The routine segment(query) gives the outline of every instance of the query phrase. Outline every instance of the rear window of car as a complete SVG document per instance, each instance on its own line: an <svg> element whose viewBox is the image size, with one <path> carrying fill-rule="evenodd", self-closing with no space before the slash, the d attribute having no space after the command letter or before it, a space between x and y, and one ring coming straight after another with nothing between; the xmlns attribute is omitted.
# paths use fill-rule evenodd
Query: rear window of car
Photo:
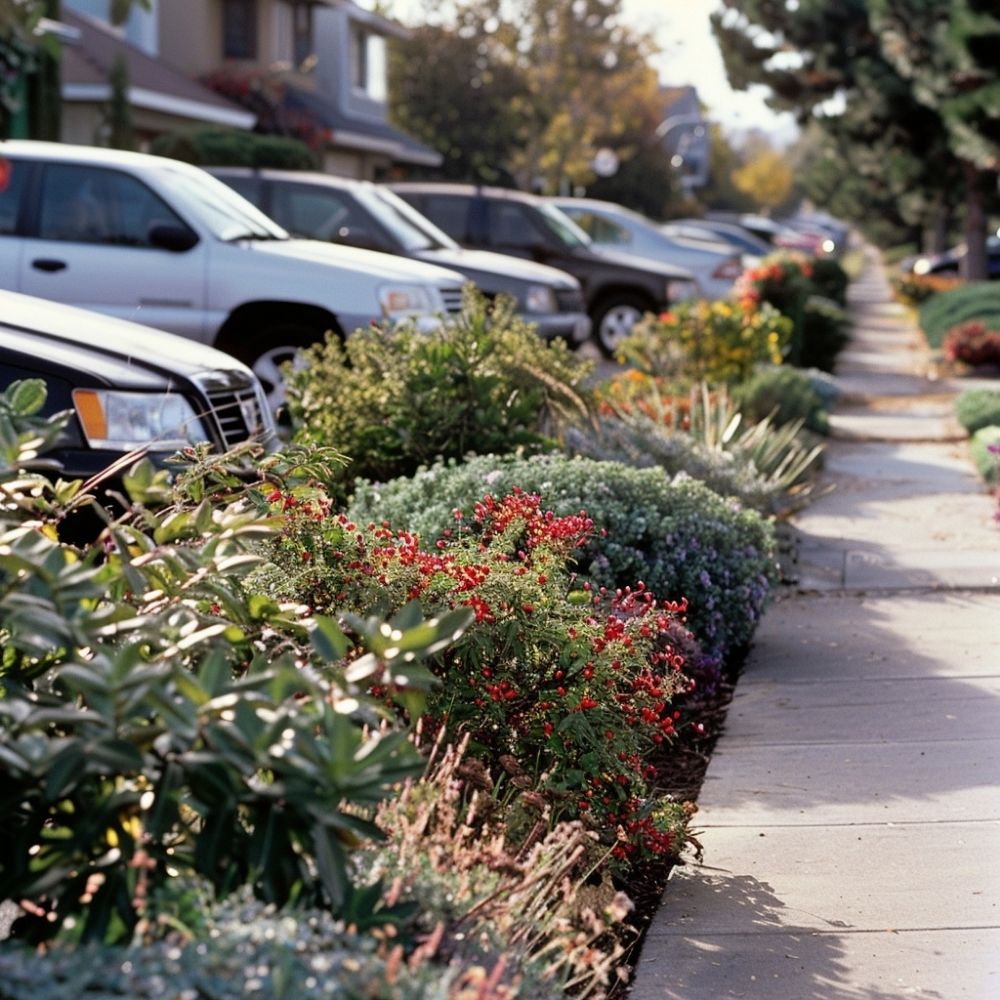
<svg viewBox="0 0 1000 1000"><path fill-rule="evenodd" d="M468 235L468 212L470 199L458 196L430 194L422 196L418 206L420 211L427 216L442 230L459 243L465 242Z"/></svg>

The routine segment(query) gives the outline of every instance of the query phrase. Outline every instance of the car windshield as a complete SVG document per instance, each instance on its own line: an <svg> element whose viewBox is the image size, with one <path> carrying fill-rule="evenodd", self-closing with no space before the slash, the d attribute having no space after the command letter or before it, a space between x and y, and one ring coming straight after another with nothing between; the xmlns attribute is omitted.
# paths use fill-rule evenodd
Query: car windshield
<svg viewBox="0 0 1000 1000"><path fill-rule="evenodd" d="M587 247L591 245L591 239L585 232L562 211L553 205L541 201L537 206L542 215L547 226L556 236L563 245L570 248L574 248L582 246Z"/></svg>
<svg viewBox="0 0 1000 1000"><path fill-rule="evenodd" d="M158 172L158 179L176 207L184 214L197 219L215 236L222 241L251 240L289 240L288 233L224 183L208 174L194 174L187 170L164 166Z"/></svg>
<svg viewBox="0 0 1000 1000"><path fill-rule="evenodd" d="M457 248L458 244L410 205L390 190L373 186L364 186L355 191L358 200L397 241L410 253L424 250Z"/></svg>

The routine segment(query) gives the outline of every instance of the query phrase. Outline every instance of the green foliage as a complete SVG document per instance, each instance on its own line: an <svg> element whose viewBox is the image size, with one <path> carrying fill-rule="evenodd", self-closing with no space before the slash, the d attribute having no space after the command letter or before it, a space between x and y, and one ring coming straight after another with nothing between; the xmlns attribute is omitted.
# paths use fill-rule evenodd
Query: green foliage
<svg viewBox="0 0 1000 1000"><path fill-rule="evenodd" d="M662 600L688 599L687 623L709 656L733 653L750 640L775 579L774 540L771 525L759 515L721 497L701 483L683 478L671 482L661 469L634 469L620 463L542 454L528 459L486 455L458 465L438 464L411 477L380 485L358 483L350 516L360 523L385 520L432 540L455 527L454 509L461 509L468 517L483 494L505 495L516 487L541 496L544 504L559 516L586 510L599 534L579 551L577 567L581 580L613 590L641 581Z"/></svg>
<svg viewBox="0 0 1000 1000"><path fill-rule="evenodd" d="M965 430L971 434L987 426L1000 426L1000 389L979 388L965 391L956 398L954 405L956 418Z"/></svg>
<svg viewBox="0 0 1000 1000"><path fill-rule="evenodd" d="M759 362L780 363L792 332L792 322L767 302L748 308L726 301L699 301L679 303L664 315L645 317L619 347L619 360L650 376L684 381L732 384L744 380Z"/></svg>
<svg viewBox="0 0 1000 1000"><path fill-rule="evenodd" d="M944 275L918 275L910 273L892 275L891 282L895 296L905 305L917 307L930 298L943 292L950 291L964 284L964 280L956 276Z"/></svg>
<svg viewBox="0 0 1000 1000"><path fill-rule="evenodd" d="M320 165L317 155L302 140L276 135L262 135L243 130L208 127L182 130L158 136L151 144L150 153L203 166L234 166L299 170L319 169Z"/></svg>
<svg viewBox="0 0 1000 1000"><path fill-rule="evenodd" d="M848 273L841 262L833 258L827 257L817 257L812 262L812 272L811 279L817 294L832 301L841 306L845 306L847 289L850 279Z"/></svg>
<svg viewBox="0 0 1000 1000"><path fill-rule="evenodd" d="M981 428L974 433L970 442L970 452L975 465L981 477L988 483L995 484L1000 483L1000 426L987 426Z"/></svg>
<svg viewBox="0 0 1000 1000"><path fill-rule="evenodd" d="M351 457L350 475L378 480L411 473L426 462L476 453L534 450L547 446L565 423L588 417L585 383L591 364L577 359L561 340L545 343L530 325L513 315L514 304L504 296L492 303L468 287L459 317L429 333L406 323L390 330L373 327L355 332L343 343L333 337L305 352L306 364L289 375L288 397L297 440L334 445ZM343 475L342 488L350 481Z"/></svg>
<svg viewBox="0 0 1000 1000"><path fill-rule="evenodd" d="M20 444L20 453L1 467L7 504L0 514L0 674L4 695L0 703L0 898L24 901L17 933L30 940L45 940L64 929L89 940L126 940L146 913L148 900L180 874L204 876L220 896L245 883L277 905L296 899L326 902L336 913L351 910L355 896L348 869L348 851L363 839L380 836L371 819L374 807L402 778L421 772L423 763L402 731L377 726L386 709L362 693L372 676L391 669L400 702L425 694L427 677L416 661L455 638L470 616L463 612L426 622L417 608L404 609L395 621L349 619L350 639L335 622L282 606L245 586L246 574L261 561L253 550L280 526L280 518L267 518L261 483L245 485L236 501L179 501L161 512L141 508L138 523L123 521L109 527L105 544L82 552L55 540L42 524L51 502L38 498L37 480L11 476L44 433L34 416L45 396L34 382L9 387L0 406L0 423ZM269 474L277 477L282 459L273 459Z"/></svg>
<svg viewBox="0 0 1000 1000"><path fill-rule="evenodd" d="M801 324L802 332L799 356L799 365L804 368L815 368L825 372L833 372L838 354L849 342L850 320L848 314L834 302L817 296L812 296L806 302L802 313Z"/></svg>
<svg viewBox="0 0 1000 1000"><path fill-rule="evenodd" d="M656 601L641 582L624 593L609 595L576 587L572 567L574 552L589 539L593 526L583 512L557 517L541 509L540 498L517 491L499 501L487 495L467 518L452 517L457 530L433 544L423 544L410 532L372 523L362 527L341 514L332 517L322 497L290 505L284 496L274 502L289 509L289 528L269 551L269 566L255 579L267 582L273 597L307 603L323 612L332 605L362 611L376 606L382 615L415 598L430 608L468 607L476 620L434 668L442 683L428 701L422 729L443 726L452 740L468 734L471 753L502 762L518 782L537 789L554 817L577 816L596 828L619 859L669 852L673 847L645 825L639 813L649 795L646 756L675 731L676 721L671 696L685 685L671 632L684 608ZM392 672L377 680L380 689L399 684ZM619 823L625 828L617 838L606 836Z"/></svg>
<svg viewBox="0 0 1000 1000"><path fill-rule="evenodd" d="M1000 329L1000 286L994 282L970 282L952 290L933 296L922 305L919 312L920 325L931 348L941 349L947 330L966 322L979 321L995 329Z"/></svg>
<svg viewBox="0 0 1000 1000"><path fill-rule="evenodd" d="M810 431L825 435L829 433L829 403L818 390L815 382L805 370L782 366L759 367L748 380L734 387L732 391L734 401L746 420L753 422L770 417L779 426L801 420Z"/></svg>

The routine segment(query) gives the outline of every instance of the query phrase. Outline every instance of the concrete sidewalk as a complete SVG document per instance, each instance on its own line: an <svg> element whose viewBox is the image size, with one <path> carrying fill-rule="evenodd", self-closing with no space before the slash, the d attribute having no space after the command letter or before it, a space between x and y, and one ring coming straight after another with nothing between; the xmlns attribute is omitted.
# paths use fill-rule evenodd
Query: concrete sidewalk
<svg viewBox="0 0 1000 1000"><path fill-rule="evenodd" d="M1000 528L992 519L996 506L973 472L950 405L966 381L935 381L929 355L902 309L894 304L878 261L872 258L850 292L856 331L836 370L845 394L835 414L824 479L834 487L795 519L799 544L798 583L768 611L758 632L698 801L705 863L676 867L641 953L629 1000L896 1000L992 1000L1000 996Z"/></svg>

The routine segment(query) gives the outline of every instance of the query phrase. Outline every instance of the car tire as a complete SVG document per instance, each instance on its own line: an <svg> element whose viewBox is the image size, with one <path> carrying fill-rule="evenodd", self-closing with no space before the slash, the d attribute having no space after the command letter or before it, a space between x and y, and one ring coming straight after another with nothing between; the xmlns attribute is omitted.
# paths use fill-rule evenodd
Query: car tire
<svg viewBox="0 0 1000 1000"><path fill-rule="evenodd" d="M621 342L628 336L639 319L653 308L651 304L641 296L629 293L618 293L601 300L592 313L592 336L598 348L604 357L613 358Z"/></svg>
<svg viewBox="0 0 1000 1000"><path fill-rule="evenodd" d="M301 357L301 351L322 339L322 332L301 324L290 323L269 327L251 338L239 348L237 356L252 369L262 384L267 399L273 412L278 413L285 401L285 387L280 367L287 362L296 363L296 359Z"/></svg>

